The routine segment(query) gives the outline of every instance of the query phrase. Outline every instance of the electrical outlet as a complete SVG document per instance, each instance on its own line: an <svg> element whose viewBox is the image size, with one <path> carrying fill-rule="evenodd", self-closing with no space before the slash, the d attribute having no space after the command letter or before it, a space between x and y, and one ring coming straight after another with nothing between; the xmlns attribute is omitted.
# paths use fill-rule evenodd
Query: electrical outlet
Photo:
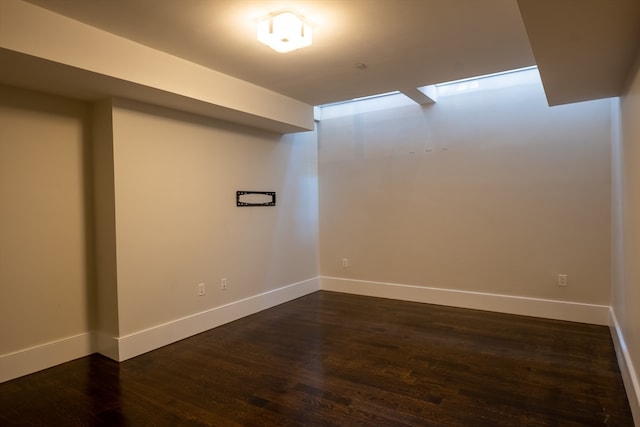
<svg viewBox="0 0 640 427"><path fill-rule="evenodd" d="M206 294L205 283L201 283L199 284L198 285L198 295L200 295L201 296Z"/></svg>
<svg viewBox="0 0 640 427"><path fill-rule="evenodd" d="M567 275L565 274L558 274L558 286L567 286Z"/></svg>
<svg viewBox="0 0 640 427"><path fill-rule="evenodd" d="M347 258L343 258L342 261L342 267L349 267L349 259Z"/></svg>
<svg viewBox="0 0 640 427"><path fill-rule="evenodd" d="M227 280L227 278L222 278L220 282L220 289L222 290L226 290L228 285Z"/></svg>

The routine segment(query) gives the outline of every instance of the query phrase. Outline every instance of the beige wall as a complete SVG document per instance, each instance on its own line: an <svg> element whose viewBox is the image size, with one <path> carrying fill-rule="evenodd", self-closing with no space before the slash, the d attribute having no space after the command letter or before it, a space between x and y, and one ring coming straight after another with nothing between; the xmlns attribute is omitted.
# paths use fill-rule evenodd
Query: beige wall
<svg viewBox="0 0 640 427"><path fill-rule="evenodd" d="M117 350L100 346L113 346L113 337L117 338L318 276L317 237L317 148L315 131L284 136L124 100L104 101L91 106L63 98L2 86L0 90L0 313L0 356L96 331L98 348L117 358ZM277 207L243 208L235 207L236 190L264 190L277 191ZM206 296L198 296L197 284L206 282ZM228 278L228 290L220 290L220 278ZM13 358L5 360L6 367L20 360ZM11 377L11 372L3 372L2 378Z"/></svg>
<svg viewBox="0 0 640 427"><path fill-rule="evenodd" d="M548 108L540 83L442 97L432 106L408 106L322 120L319 129L319 182L321 275L326 276L607 305L610 301L610 100L605 100ZM568 274L569 287L557 287L557 273ZM349 258L350 267L342 268L342 257Z"/></svg>
<svg viewBox="0 0 640 427"><path fill-rule="evenodd" d="M620 101L621 123L621 131L620 138L614 138L614 154L613 223L613 297L612 306L627 348L629 360L637 373L640 368L640 311L638 307L640 302L640 128L640 70L636 69L630 88ZM636 398L640 397L640 392L636 378Z"/></svg>
<svg viewBox="0 0 640 427"><path fill-rule="evenodd" d="M317 151L315 131L282 136L161 108L119 100L113 111L113 124L119 331L122 336L244 298L317 276ZM235 207L236 190L277 191L277 207ZM196 286L206 282L207 294L199 297ZM220 280L225 276L228 281L228 290L220 291Z"/></svg>
<svg viewBox="0 0 640 427"><path fill-rule="evenodd" d="M317 148L315 131L282 136L175 111L122 100L95 105L92 125L86 104L9 87L0 88L0 287L0 322L17 326L0 329L0 355L91 330L93 326L117 338L318 275L318 222L321 228L320 253L322 275L609 305L610 299L610 100L547 108L541 87L531 86L445 97L432 107L411 106L323 120ZM623 236L634 236L634 172L637 105L638 77L622 105L624 163L620 169ZM635 240L620 236L613 244L624 243L622 271L614 270L614 305L637 362L637 319L628 304L639 297L633 287ZM110 267L97 275L108 285L92 293L92 180L88 148L93 126L96 195L96 230L113 240L98 239L98 264ZM277 190L277 208L236 208L234 191L242 189ZM556 287L557 273L569 274L569 287ZM207 295L197 296L197 283L207 283ZM229 290L218 289L221 277L228 278ZM341 258L350 258L350 268L341 267Z"/></svg>
<svg viewBox="0 0 640 427"><path fill-rule="evenodd" d="M90 138L89 109L84 103L0 85L0 326L0 355L87 332L91 329L90 316L91 282L91 197L86 158Z"/></svg>
<svg viewBox="0 0 640 427"><path fill-rule="evenodd" d="M96 297L94 305L96 324L95 330L100 332L100 350L105 352L104 345L105 339L119 336L118 315L116 247L114 169L112 103L112 99L106 99L94 104L92 110L92 173L94 192L94 199L95 255Z"/></svg>

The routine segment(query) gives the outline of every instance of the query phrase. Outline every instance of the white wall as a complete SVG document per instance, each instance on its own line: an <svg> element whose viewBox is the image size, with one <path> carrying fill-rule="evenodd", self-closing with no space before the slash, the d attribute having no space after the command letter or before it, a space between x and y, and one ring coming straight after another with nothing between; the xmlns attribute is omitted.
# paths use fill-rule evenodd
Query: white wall
<svg viewBox="0 0 640 427"><path fill-rule="evenodd" d="M515 86L439 96L437 104L426 106L407 106L322 120L319 129L319 170L321 275L354 281L348 286L369 286L361 281L428 287L595 305L602 309L610 304L610 100L603 100L548 108L540 81ZM557 287L558 273L568 274L569 287ZM343 257L349 258L349 268L341 267Z"/></svg>
<svg viewBox="0 0 640 427"><path fill-rule="evenodd" d="M618 347L623 376L636 422L640 422L640 383L638 377L640 366L640 262L640 193L640 69L636 68L630 87L614 110L620 114L619 128L614 128L613 167L614 165L612 224L613 236L613 288L612 311Z"/></svg>
<svg viewBox="0 0 640 427"><path fill-rule="evenodd" d="M18 358L4 357L28 348L77 337L86 344L91 325L92 273L92 250L91 187L87 160L90 137L89 108L84 103L0 85L0 326L0 382L5 378L10 365L20 372L25 368Z"/></svg>
<svg viewBox="0 0 640 427"><path fill-rule="evenodd" d="M0 272L0 382L99 350L113 359L122 360L318 289L317 148L315 132L281 135L221 122L216 120L124 100L105 101L94 105L9 87L0 88ZM235 204L236 190L277 191L276 207L238 208ZM197 285L204 282L208 293L199 297ZM228 290L220 290L220 278L228 279Z"/></svg>
<svg viewBox="0 0 640 427"><path fill-rule="evenodd" d="M315 131L284 136L225 123L210 119L124 100L116 100L113 112L113 135L119 336L123 337L286 286L313 279L318 276L317 253L317 149ZM235 196L238 190L277 191L276 207L237 207ZM206 283L207 295L198 296L198 283ZM228 280L228 290L219 289L222 277Z"/></svg>
<svg viewBox="0 0 640 427"><path fill-rule="evenodd" d="M92 110L92 156L91 161L94 192L93 202L95 247L95 298L94 307L96 322L94 329L97 333L98 350L108 355L112 355L117 352L111 337L119 336L118 314L116 240L113 136L113 107L111 99L106 99L94 104Z"/></svg>
<svg viewBox="0 0 640 427"><path fill-rule="evenodd" d="M2 89L2 180L0 196L17 202L3 204L0 255L2 324L16 326L3 330L0 339L0 381L98 350L118 361L317 289L317 151L315 131L285 136L267 131L287 132L313 128L312 107L271 91L138 44L19 0L1 1L0 55L14 64L3 76L17 85L94 100L105 92L180 109L183 113L126 101L103 100L92 105L24 90ZM235 210L235 190L262 189L278 191L278 206L270 209ZM229 280L229 289L221 294L218 284L223 276ZM207 295L197 296L197 283L207 283ZM153 339L137 338L152 329ZM210 117L241 123L232 126Z"/></svg>

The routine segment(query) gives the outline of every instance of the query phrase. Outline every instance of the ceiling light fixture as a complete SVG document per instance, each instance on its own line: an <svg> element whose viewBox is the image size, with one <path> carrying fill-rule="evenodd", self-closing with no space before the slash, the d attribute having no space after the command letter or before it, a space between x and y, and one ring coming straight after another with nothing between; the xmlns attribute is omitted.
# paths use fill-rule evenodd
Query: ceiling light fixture
<svg viewBox="0 0 640 427"><path fill-rule="evenodd" d="M259 19L258 24L257 39L278 52L285 53L312 45L312 32L310 23L301 15L291 10L286 9L271 13Z"/></svg>

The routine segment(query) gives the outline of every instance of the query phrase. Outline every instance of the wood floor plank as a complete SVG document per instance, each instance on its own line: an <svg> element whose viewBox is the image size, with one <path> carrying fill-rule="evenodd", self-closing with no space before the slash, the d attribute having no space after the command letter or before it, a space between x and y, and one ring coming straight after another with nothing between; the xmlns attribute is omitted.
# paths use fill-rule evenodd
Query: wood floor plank
<svg viewBox="0 0 640 427"><path fill-rule="evenodd" d="M0 384L0 426L74 426L78 425L131 426L561 426L634 426L609 331L606 327L501 314L321 291L242 319L119 364L97 354Z"/></svg>

